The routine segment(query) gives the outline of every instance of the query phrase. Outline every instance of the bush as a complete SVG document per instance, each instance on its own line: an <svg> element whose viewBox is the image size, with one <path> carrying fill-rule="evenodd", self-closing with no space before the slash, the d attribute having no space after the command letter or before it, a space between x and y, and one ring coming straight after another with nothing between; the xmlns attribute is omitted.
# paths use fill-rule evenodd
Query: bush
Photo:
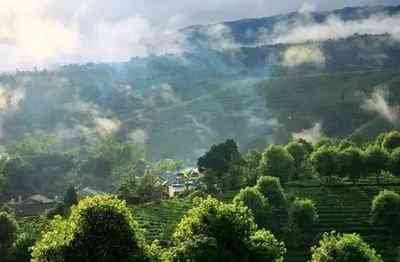
<svg viewBox="0 0 400 262"><path fill-rule="evenodd" d="M315 224L318 218L317 210L314 203L311 199L303 198L305 199L296 198L291 204L289 210L289 224L290 228L294 231L301 230L299 231L304 231Z"/></svg>
<svg viewBox="0 0 400 262"><path fill-rule="evenodd" d="M311 262L379 262L383 261L379 255L365 242L362 239L359 235L355 234L345 234L343 235L332 232L330 233L325 233L323 237L319 242L319 246L317 248L316 246L312 247L312 255Z"/></svg>
<svg viewBox="0 0 400 262"><path fill-rule="evenodd" d="M270 146L262 155L260 163L260 169L261 175L266 176L271 176L280 178L281 183L286 183L293 175L295 171L295 162L293 157L283 148L279 146Z"/></svg>
<svg viewBox="0 0 400 262"><path fill-rule="evenodd" d="M269 261L283 261L283 256L285 252L284 246L273 237L273 235L265 231L258 231L252 215L249 209L241 205L227 204L221 202L213 198L209 197L207 199L200 202L198 206L190 210L181 221L178 225L173 236L173 246L171 250L171 261L205 261L214 262L225 261L229 262L238 261L249 262L266 261L267 256Z"/></svg>
<svg viewBox="0 0 400 262"><path fill-rule="evenodd" d="M286 197L283 189L280 183L279 178L267 176L265 176L258 179L256 187L259 192L261 192L267 200L270 205L274 207L281 207L286 205Z"/></svg>
<svg viewBox="0 0 400 262"><path fill-rule="evenodd" d="M384 148L390 152L391 151L399 147L400 147L400 133L397 131L393 131L386 134L383 139L382 146Z"/></svg>
<svg viewBox="0 0 400 262"><path fill-rule="evenodd" d="M32 257L32 262L70 262L81 261L92 262L127 261L146 261L146 256L144 250L144 242L143 237L134 218L124 202L110 196L98 196L82 200L78 205L73 207L69 219L63 219L57 215L52 222L49 231L43 235L33 248Z"/></svg>
<svg viewBox="0 0 400 262"><path fill-rule="evenodd" d="M27 233L23 233L18 235L17 239L14 246L13 258L15 262L25 262L30 261L31 255L31 250L32 246L34 246L36 239L32 234Z"/></svg>
<svg viewBox="0 0 400 262"><path fill-rule="evenodd" d="M249 208L252 212L254 216L255 221L258 225L262 227L266 227L269 223L271 213L271 209L266 198L254 187L246 187L237 194L233 200L233 204L239 205L241 204Z"/></svg>
<svg viewBox="0 0 400 262"><path fill-rule="evenodd" d="M373 199L371 209L371 222L376 225L382 225L387 227L391 229L393 233L400 231L400 195L394 192L387 190L382 191Z"/></svg>
<svg viewBox="0 0 400 262"><path fill-rule="evenodd" d="M5 212L0 212L0 258L7 260L10 256L12 251L12 247L15 240L16 240L17 224L14 218L9 214Z"/></svg>

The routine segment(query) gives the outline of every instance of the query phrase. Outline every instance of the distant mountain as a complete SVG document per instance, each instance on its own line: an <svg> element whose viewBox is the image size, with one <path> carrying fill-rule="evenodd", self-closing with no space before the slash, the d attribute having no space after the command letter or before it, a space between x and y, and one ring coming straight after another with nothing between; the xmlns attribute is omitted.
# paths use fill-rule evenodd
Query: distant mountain
<svg viewBox="0 0 400 262"><path fill-rule="evenodd" d="M322 131L329 135L346 136L354 133L363 134L369 120L375 120L378 115L363 111L362 104L373 92L374 88L393 79L400 70L400 44L393 32L386 33L379 30L364 33L365 22L384 23L396 20L400 13L400 7L380 7L347 8L330 12L310 13L295 13L265 18L249 19L204 26L193 26L180 30L187 40L182 53L135 58L123 63L68 65L52 71L19 72L15 74L5 74L0 77L0 113L1 135L3 143L18 139L28 133L40 132L52 134L58 139L60 147L67 148L91 143L99 136L112 132L125 139L142 144L150 159L171 158L194 160L212 145L229 137L238 141L243 149L273 142L285 142L292 134L308 128L318 122L322 122ZM336 21L341 21L339 28L346 26L357 26L363 34L357 34L349 29L338 38L297 41L293 40L294 29L325 27L335 25ZM340 103L330 104L328 114L321 101L341 99L342 90L344 85L351 98L345 106ZM390 105L396 105L400 101L389 92L387 99ZM355 116L350 125L348 119L335 116L335 105L342 116ZM360 97L359 77L363 77L364 100ZM371 71L378 72L375 78L367 77ZM344 122L340 125L332 125L337 119ZM297 121L288 121L295 116Z"/></svg>

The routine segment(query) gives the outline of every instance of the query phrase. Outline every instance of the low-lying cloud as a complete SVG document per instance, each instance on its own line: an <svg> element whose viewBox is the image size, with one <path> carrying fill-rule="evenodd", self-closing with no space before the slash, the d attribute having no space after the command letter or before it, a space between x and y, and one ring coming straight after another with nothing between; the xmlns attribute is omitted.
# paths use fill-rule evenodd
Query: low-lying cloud
<svg viewBox="0 0 400 262"><path fill-rule="evenodd" d="M297 133L293 133L293 138L298 139L303 139L311 143L315 144L322 140L324 136L322 129L322 123L318 122L319 123L315 123L310 129L305 129Z"/></svg>
<svg viewBox="0 0 400 262"><path fill-rule="evenodd" d="M395 39L400 39L400 27L396 26L396 25L400 24L400 16L388 16L381 14L383 15L374 16L367 19L352 21L345 21L335 16L329 17L325 23L312 23L301 21L299 21L294 24L281 24L277 25L272 33L266 37L261 35L261 39L270 39L272 43L301 43L313 41L323 41L331 39L344 39L356 34L370 34L374 35L389 34Z"/></svg>
<svg viewBox="0 0 400 262"><path fill-rule="evenodd" d="M322 51L319 47L313 46L294 46L290 47L285 51L283 55L283 59L282 63L284 66L291 67L297 66L303 64L309 64L322 65L324 64L326 59L323 52Z"/></svg>
<svg viewBox="0 0 400 262"><path fill-rule="evenodd" d="M384 87L380 87L375 90L369 98L365 99L365 100L361 107L365 110L367 111L374 112L378 113L380 115L388 121L393 124L397 124L399 121L399 113L398 108L389 105L387 98L389 94L386 88Z"/></svg>

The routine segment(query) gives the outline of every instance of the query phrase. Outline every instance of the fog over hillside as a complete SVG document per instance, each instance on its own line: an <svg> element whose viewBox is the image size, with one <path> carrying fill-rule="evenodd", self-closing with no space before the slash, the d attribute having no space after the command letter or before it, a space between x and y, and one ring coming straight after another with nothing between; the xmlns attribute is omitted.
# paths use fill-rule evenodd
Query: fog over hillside
<svg viewBox="0 0 400 262"><path fill-rule="evenodd" d="M157 19L146 13L147 3L137 5L138 15L133 15L123 8L106 2L86 2L72 12L73 3L58 5L49 0L41 0L40 4L29 1L22 7L6 0L7 7L14 11L2 17L5 30L0 30L1 50L5 57L2 70L31 69L36 66L35 70L3 74L0 79L1 133L3 141L18 139L29 133L42 133L54 135L62 148L91 143L101 136L113 134L141 145L150 159L171 158L194 160L213 144L230 137L238 141L244 151L256 142L259 144L286 142L292 134L297 135L317 127L320 134L349 135L372 116L367 114L350 129L331 129L325 117L310 116L307 121L287 122L292 119L290 114L284 116L266 101L265 88L268 80L282 76L331 74L370 70L395 70L399 68L400 54L400 29L394 25L400 23L400 7L368 6L342 9L334 11L317 11L341 6L347 3L328 4L324 1L311 1L306 4L293 1L264 12L274 14L286 5L287 11L299 11L285 15L185 27L193 22L204 23L194 18L201 8L193 7L196 11L191 22L186 16L165 15L170 19L166 26L157 26ZM354 106L365 112L388 114L395 105L391 93L382 96L378 93L365 93L365 100L353 99ZM110 8L100 20L93 12L99 7ZM382 104L384 97L391 102L382 109L370 104ZM394 4L394 2L378 3L358 0L357 4ZM210 5L218 9L227 6L222 2ZM246 7L257 6L258 1L249 1ZM173 12L181 9L171 3ZM235 3L237 13L243 4ZM249 16L248 11L235 17ZM221 13L222 19L233 20ZM281 100L278 95L269 98ZM155 14L164 11L156 9Z"/></svg>

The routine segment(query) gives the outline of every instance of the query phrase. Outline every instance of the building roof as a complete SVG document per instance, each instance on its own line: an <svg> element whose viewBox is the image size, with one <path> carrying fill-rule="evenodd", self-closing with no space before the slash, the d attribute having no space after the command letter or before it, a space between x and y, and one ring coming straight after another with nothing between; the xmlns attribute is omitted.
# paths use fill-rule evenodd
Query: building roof
<svg viewBox="0 0 400 262"><path fill-rule="evenodd" d="M55 201L51 199L50 199L45 196L39 194L35 194L37 195L34 195L28 198L30 200L31 200L45 204L53 203Z"/></svg>

